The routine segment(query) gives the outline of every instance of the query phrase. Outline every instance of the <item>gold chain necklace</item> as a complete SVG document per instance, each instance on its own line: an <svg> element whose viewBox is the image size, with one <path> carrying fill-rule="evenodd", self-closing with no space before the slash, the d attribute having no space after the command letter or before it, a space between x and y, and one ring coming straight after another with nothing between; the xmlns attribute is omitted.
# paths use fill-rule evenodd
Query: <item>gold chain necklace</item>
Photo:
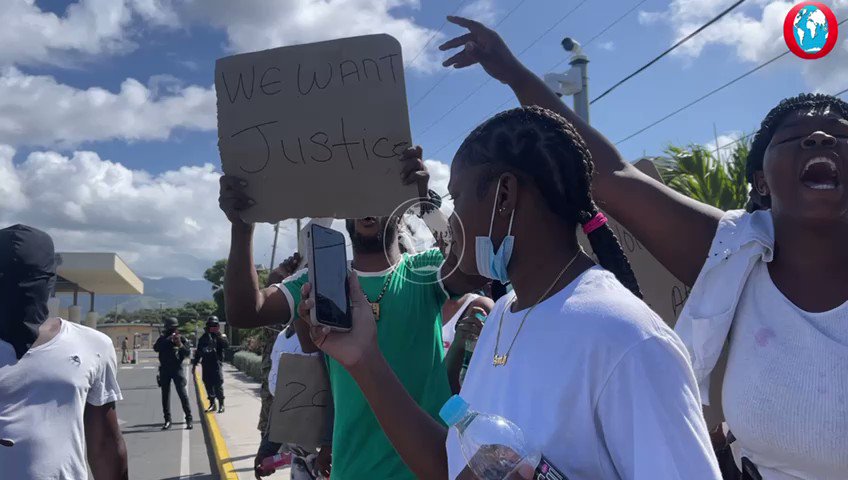
<svg viewBox="0 0 848 480"><path fill-rule="evenodd" d="M380 302L385 294L393 276L395 269L394 267L388 275L385 281L381 291L375 301L371 302L367 297L367 293L362 289L363 293L371 306L372 311L375 318L375 321L379 321L380 317Z"/></svg>
<svg viewBox="0 0 848 480"><path fill-rule="evenodd" d="M583 251L580 247L575 255L561 271L557 276L553 282L541 296L538 301L527 310L522 319L517 331L512 340L506 352L502 355L498 355L503 318L505 313L515 301L515 297L503 309L500 316L493 359L493 363L494 367L503 366L507 363L510 353L519 334L524 324L530 313L534 310L536 306L544 300L565 273Z"/></svg>

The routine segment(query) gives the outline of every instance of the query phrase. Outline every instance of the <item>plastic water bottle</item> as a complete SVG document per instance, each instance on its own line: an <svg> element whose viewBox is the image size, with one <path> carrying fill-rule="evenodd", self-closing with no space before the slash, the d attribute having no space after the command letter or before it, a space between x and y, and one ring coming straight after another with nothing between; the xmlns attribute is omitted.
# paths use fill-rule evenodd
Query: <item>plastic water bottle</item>
<svg viewBox="0 0 848 480"><path fill-rule="evenodd" d="M468 403L458 395L453 395L440 410L440 417L449 425L457 429L462 452L468 466L479 480L504 480L524 462L534 468L541 458L537 455L530 455L525 444L523 433L520 428L505 418L495 415L480 413L470 409Z"/></svg>
<svg viewBox="0 0 848 480"><path fill-rule="evenodd" d="M460 384L464 383L464 381L470 362L472 356L476 346L479 336L475 336L472 338L465 339L465 349L462 366L459 374ZM478 312L479 313L475 313L475 317L485 324L487 316Z"/></svg>

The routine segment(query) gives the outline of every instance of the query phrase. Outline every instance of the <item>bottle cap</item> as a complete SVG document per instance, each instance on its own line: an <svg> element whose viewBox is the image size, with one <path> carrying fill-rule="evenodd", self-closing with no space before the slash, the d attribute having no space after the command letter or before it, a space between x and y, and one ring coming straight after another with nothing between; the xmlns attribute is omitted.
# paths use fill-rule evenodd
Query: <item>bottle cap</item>
<svg viewBox="0 0 848 480"><path fill-rule="evenodd" d="M460 395L454 395L447 400L447 401L440 410L440 417L445 421L448 426L453 426L465 416L469 409L469 405Z"/></svg>

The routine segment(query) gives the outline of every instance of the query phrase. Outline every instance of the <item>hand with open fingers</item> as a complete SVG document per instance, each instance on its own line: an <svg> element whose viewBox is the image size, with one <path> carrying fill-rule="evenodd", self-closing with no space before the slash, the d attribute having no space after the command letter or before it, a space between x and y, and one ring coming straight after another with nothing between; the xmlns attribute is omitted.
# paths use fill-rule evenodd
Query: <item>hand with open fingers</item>
<svg viewBox="0 0 848 480"><path fill-rule="evenodd" d="M467 309L464 314L456 324L455 343L462 342L466 340L474 339L478 338L483 327L483 322L477 316L478 314L484 317L488 314L484 309L475 306Z"/></svg>
<svg viewBox="0 0 848 480"><path fill-rule="evenodd" d="M376 330L376 324L371 307L362 291L356 274L351 272L348 277L352 314L352 329L348 332L334 332L324 325L315 326L310 324L310 310L315 307L311 286L308 282L301 288L302 299L298 307L298 314L310 327L310 337L316 346L348 369L357 365L369 351L378 349Z"/></svg>
<svg viewBox="0 0 848 480"><path fill-rule="evenodd" d="M248 183L244 180L227 174L221 176L220 180L219 201L219 206L232 224L239 225L249 225L241 219L241 212L255 205L255 201L246 194L245 189Z"/></svg>
<svg viewBox="0 0 848 480"><path fill-rule="evenodd" d="M469 32L446 42L440 46L440 50L445 51L464 46L463 50L443 62L444 67L464 68L479 63L490 76L506 84L511 84L523 67L519 60L515 57L501 37L495 31L476 21L456 16L448 16L448 21L469 30Z"/></svg>
<svg viewBox="0 0 848 480"><path fill-rule="evenodd" d="M407 149L402 153L401 158L402 165L401 170L401 180L404 185L417 184L420 198L428 198L428 188L430 175L422 159L423 155L423 149L419 146L415 146Z"/></svg>

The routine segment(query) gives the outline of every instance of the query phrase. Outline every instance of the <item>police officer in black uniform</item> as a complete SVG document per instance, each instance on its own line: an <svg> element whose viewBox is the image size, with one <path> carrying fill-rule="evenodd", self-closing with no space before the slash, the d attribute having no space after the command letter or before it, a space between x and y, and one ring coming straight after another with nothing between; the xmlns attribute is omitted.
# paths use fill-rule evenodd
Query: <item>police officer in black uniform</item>
<svg viewBox="0 0 848 480"><path fill-rule="evenodd" d="M215 400L218 399L218 413L224 413L224 398L222 364L225 350L229 345L225 335L220 332L220 322L216 316L209 316L206 322L205 333L199 339L192 362L194 371L200 362L202 366L202 378L210 404L206 412L212 412L216 409Z"/></svg>
<svg viewBox="0 0 848 480"><path fill-rule="evenodd" d="M193 428L192 416L186 389L187 382L184 371L183 361L191 355L187 340L181 336L177 330L178 326L178 319L171 317L164 320L164 331L154 345L154 351L158 352L160 365L159 372L159 382L161 389L163 410L165 421L162 430L171 429L170 396L170 383L173 382L179 396L185 416L187 430Z"/></svg>

